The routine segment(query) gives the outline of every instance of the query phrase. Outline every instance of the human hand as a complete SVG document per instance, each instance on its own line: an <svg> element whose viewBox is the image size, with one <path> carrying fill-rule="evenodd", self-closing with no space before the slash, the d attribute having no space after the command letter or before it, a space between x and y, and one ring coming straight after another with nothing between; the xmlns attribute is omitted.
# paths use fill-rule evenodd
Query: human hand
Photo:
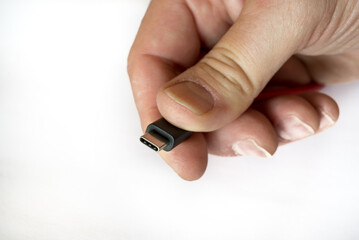
<svg viewBox="0 0 359 240"><path fill-rule="evenodd" d="M208 153L226 156L242 155L247 156L269 157L274 154L279 144L291 142L310 136L331 126L337 121L339 113L337 105L331 98L323 94L314 92L293 96L282 96L269 99L252 106L253 101L264 87L276 84L307 84L313 81L325 84L355 80L359 77L359 24L359 2L355 0L295 0L202 0L152 0L132 48L128 60L128 70L143 130L149 124L163 116L174 125L187 130L196 132L192 137L170 152L160 152L161 157L185 180L195 180L202 176L206 168Z"/></svg>

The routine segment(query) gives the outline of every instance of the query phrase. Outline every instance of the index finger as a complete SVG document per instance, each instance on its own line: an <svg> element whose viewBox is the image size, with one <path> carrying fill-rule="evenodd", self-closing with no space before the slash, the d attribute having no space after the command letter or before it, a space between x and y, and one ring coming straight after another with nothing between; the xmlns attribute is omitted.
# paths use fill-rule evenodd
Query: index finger
<svg viewBox="0 0 359 240"><path fill-rule="evenodd" d="M186 5L181 1L176 0L172 1L160 1L152 1L144 18L135 41L129 55L128 62L128 70L133 91L134 98L138 109L143 127L152 121L157 108L156 103L156 94L160 87L167 81L175 77L181 70L189 67L196 62L200 52L200 40L190 11Z"/></svg>
<svg viewBox="0 0 359 240"><path fill-rule="evenodd" d="M143 131L147 125L161 117L157 108L156 99L157 92L164 83L172 79L183 70L193 65L198 59L200 53L201 43L197 32L195 23L190 10L184 2L179 0L165 1L167 0L152 1L143 20L137 36L130 53L128 61L128 71L130 78L134 97L140 117ZM207 148L203 135L199 134L193 137L175 149L176 151L160 154L173 169L182 177L186 179L191 180L199 178L205 170L207 161Z"/></svg>

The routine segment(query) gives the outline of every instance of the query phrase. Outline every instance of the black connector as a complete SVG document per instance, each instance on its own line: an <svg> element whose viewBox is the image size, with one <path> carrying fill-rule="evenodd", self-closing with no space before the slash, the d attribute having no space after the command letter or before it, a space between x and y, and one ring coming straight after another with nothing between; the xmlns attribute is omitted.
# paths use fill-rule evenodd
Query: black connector
<svg viewBox="0 0 359 240"><path fill-rule="evenodd" d="M146 132L140 139L141 142L157 152L162 151L160 150L170 151L184 141L189 138L192 134L191 132L184 130L174 126L167 121L163 117L147 127Z"/></svg>

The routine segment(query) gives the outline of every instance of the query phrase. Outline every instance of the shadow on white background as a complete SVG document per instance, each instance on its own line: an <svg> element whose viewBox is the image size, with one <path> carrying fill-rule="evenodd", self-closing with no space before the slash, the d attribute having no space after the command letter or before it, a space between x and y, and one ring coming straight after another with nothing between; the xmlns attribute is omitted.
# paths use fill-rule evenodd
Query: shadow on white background
<svg viewBox="0 0 359 240"><path fill-rule="evenodd" d="M359 83L329 87L324 90L338 101L341 108L341 118L337 126L327 132L306 140L280 148L272 159L210 157L208 171L200 181L186 182L178 178L157 155L141 145L138 139L141 131L126 71L126 58L148 1L133 0L105 1L4 1L0 1L0 240L98 240L125 240L244 239L272 240L305 239L348 240L359 239L359 156L358 138L359 128Z"/></svg>

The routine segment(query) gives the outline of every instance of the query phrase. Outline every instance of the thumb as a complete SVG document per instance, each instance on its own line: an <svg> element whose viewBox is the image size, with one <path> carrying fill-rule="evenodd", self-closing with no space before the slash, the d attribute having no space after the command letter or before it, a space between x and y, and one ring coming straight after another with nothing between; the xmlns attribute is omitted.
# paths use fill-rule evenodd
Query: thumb
<svg viewBox="0 0 359 240"><path fill-rule="evenodd" d="M309 8L303 4L293 4L293 1L272 1L254 0L247 1L237 21L210 52L194 66L167 83L160 91L157 96L157 104L162 115L173 124L187 130L205 132L219 129L237 118L246 110L279 68L295 53L300 50L315 22L313 17L305 17L303 12L309 15L302 7Z"/></svg>

